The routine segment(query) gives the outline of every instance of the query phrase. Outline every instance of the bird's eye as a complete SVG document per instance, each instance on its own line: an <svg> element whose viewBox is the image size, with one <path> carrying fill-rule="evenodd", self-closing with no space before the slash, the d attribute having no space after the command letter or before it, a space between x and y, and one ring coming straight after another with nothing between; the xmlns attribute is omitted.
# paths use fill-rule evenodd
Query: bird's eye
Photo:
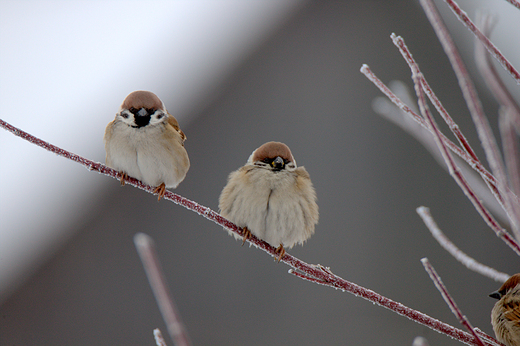
<svg viewBox="0 0 520 346"><path fill-rule="evenodd" d="M137 110L133 107L132 107L128 110L132 113L135 114Z"/></svg>
<svg viewBox="0 0 520 346"><path fill-rule="evenodd" d="M146 109L147 113L151 115L151 114L155 113L155 109Z"/></svg>
<svg viewBox="0 0 520 346"><path fill-rule="evenodd" d="M269 158L265 158L261 161L267 164L269 164L272 160Z"/></svg>
<svg viewBox="0 0 520 346"><path fill-rule="evenodd" d="M164 117L164 113L160 113L157 115L157 119L162 119Z"/></svg>

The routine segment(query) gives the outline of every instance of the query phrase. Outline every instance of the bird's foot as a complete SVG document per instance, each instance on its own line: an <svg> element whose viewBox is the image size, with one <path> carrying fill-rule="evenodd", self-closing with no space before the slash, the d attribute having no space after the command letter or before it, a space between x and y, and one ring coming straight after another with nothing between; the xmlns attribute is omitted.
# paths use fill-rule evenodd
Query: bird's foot
<svg viewBox="0 0 520 346"><path fill-rule="evenodd" d="M276 262L280 262L280 261L285 255L286 252L283 246L283 244L279 244L281 245L275 249L275 253L280 255L274 259L278 261Z"/></svg>
<svg viewBox="0 0 520 346"><path fill-rule="evenodd" d="M166 189L165 185L163 182L162 184L158 186L154 189L153 193L157 193L158 195L158 200L159 202L164 195L165 195Z"/></svg>
<svg viewBox="0 0 520 346"><path fill-rule="evenodd" d="M124 186L125 184L125 180L129 179L128 178L128 176L125 172L121 171L120 174L121 175L120 180L121 186Z"/></svg>
<svg viewBox="0 0 520 346"><path fill-rule="evenodd" d="M246 240L250 239L252 234L250 230L246 227L244 227L243 230L243 236L242 247L246 241Z"/></svg>

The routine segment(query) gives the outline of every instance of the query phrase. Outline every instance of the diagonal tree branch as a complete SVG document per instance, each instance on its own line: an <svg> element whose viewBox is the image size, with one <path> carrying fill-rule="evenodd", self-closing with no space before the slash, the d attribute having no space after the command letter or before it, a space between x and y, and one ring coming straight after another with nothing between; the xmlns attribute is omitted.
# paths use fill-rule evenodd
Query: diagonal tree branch
<svg viewBox="0 0 520 346"><path fill-rule="evenodd" d="M456 316L460 323L470 331L479 345L484 346L484 344L482 340L476 332L469 321L459 308L443 283L440 277L432 266L427 258L423 258L421 261L427 272L437 288L455 316Z"/></svg>
<svg viewBox="0 0 520 346"><path fill-rule="evenodd" d="M520 85L520 74L504 56L496 46L491 42L487 36L482 33L455 1L451 0L443 0L448 4L450 8L457 17L482 43L485 47L497 60L502 66L513 78ZM516 6L519 3L510 1L510 2Z"/></svg>
<svg viewBox="0 0 520 346"><path fill-rule="evenodd" d="M440 333L451 337L468 345L480 345L473 335L447 324L368 289L346 280L334 274L325 266L309 264L287 253L280 260L291 267L290 273L305 280L346 291L371 302L428 327ZM120 179L120 173L100 163L92 161L53 145L25 132L0 119L0 127L32 143L84 166L91 171L95 171L116 179ZM243 230L211 209L167 190L163 199L174 202L231 231L242 236ZM275 248L266 242L252 235L248 241L256 247L266 252L276 259L278 255ZM154 187L147 185L136 179L129 177L126 183L153 194ZM490 336L484 344L498 346Z"/></svg>

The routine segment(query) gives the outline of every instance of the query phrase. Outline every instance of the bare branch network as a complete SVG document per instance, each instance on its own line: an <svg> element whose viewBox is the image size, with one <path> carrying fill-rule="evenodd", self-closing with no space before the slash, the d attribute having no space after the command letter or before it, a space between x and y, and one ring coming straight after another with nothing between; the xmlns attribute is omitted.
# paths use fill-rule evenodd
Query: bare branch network
<svg viewBox="0 0 520 346"><path fill-rule="evenodd" d="M501 104L500 128L506 161L502 159L497 142L481 106L473 84L458 52L448 32L431 0L420 0L423 7L452 64L474 122L491 170L486 169L456 124L428 84L402 37L392 34L392 40L411 69L420 113L404 102L373 73L367 65L362 65L361 72L371 81L407 116L417 123L416 127L402 126L418 135L432 137L437 146L437 156L439 151L451 175L494 233L520 256L520 205L517 195L520 190L520 164L516 158L520 157L517 141L520 130L520 109L498 78L491 64L487 50L494 56L516 81L520 82L520 74L488 39L489 29L485 17L480 23L481 31L453 0L445 0L456 15L475 35L481 44L477 44L476 54L482 74ZM289 273L305 280L351 293L468 345L501 345L494 338L473 327L458 307L427 258L422 260L425 268L453 312L468 332L459 329L335 275L329 268L318 264L309 264L287 253L280 260L291 268ZM189 339L170 295L151 239L140 233L135 240L140 255L172 339L179 345L190 345ZM451 254L468 268L499 282L502 282L510 276L478 262L458 249L440 230L426 207L420 207L417 211L437 241ZM88 169L116 179L121 179L121 173L106 166L60 148L23 131L0 119L0 126L15 135L45 149L82 165ZM184 207L242 237L244 231L213 210L167 190L163 198ZM486 198L482 203L480 196L468 182L462 172L469 168L458 165L459 160L467 163L470 169L477 173L483 183L489 190L495 201ZM448 139L439 129L428 107L428 98L457 139L459 146ZM496 220L485 204L497 203L504 211L512 231L512 235ZM247 241L275 258L279 257L274 247L253 235ZM155 187L149 186L129 176L126 183L154 195ZM166 345L159 330L153 332L158 345ZM520 8L517 0L508 0L513 5ZM417 339L417 344L428 344L424 339Z"/></svg>

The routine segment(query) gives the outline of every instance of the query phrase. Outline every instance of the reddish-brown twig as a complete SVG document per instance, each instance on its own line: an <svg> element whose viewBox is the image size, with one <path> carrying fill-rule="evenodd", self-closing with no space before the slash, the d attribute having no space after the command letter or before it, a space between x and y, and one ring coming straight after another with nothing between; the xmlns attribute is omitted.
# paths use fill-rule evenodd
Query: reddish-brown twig
<svg viewBox="0 0 520 346"><path fill-rule="evenodd" d="M402 110L404 112L409 115L419 124L433 134L433 130L428 125L424 119L396 96L369 68L365 63L361 68L360 71L389 98L389 100ZM476 171L481 175L483 179L494 187L493 190L499 193L495 177L484 167L480 161L474 159L445 136L444 134L440 133L442 140L449 149L466 162Z"/></svg>
<svg viewBox="0 0 520 346"><path fill-rule="evenodd" d="M450 9L454 12L458 19L478 38L490 53L492 55L493 55L502 66L515 80L520 85L520 74L505 57L500 51L477 27L455 1L451 0L444 0L449 5ZM516 4L510 1L512 4L516 5Z"/></svg>
<svg viewBox="0 0 520 346"><path fill-rule="evenodd" d="M458 307L454 300L449 293L447 289L443 283L440 277L430 263L427 258L423 258L421 261L427 272L437 288L441 294L443 298L459 321L475 338L478 345L484 346L484 342L482 340L476 332L469 321L464 315Z"/></svg>

